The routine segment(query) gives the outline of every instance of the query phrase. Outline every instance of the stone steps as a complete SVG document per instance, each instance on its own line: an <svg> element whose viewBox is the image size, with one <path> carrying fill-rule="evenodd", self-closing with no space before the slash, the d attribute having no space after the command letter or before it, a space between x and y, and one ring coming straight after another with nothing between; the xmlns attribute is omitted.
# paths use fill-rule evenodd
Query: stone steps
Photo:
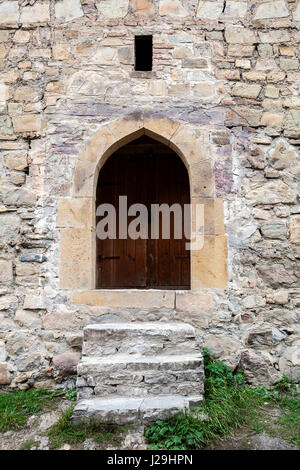
<svg viewBox="0 0 300 470"><path fill-rule="evenodd" d="M83 356L111 356L117 354L161 355L162 354L170 355L172 354L176 355L181 353L188 354L193 354L200 350L195 340L195 332L193 327L185 323L144 322L124 323L109 323L88 325L84 328L83 351Z"/></svg>
<svg viewBox="0 0 300 470"><path fill-rule="evenodd" d="M184 355L172 356L147 356L115 355L110 358L106 357L83 357L78 367L77 391L79 399L93 396L106 396L115 394L119 395L136 396L167 394L178 394L186 396L192 393L203 394L203 379L202 354L196 354L188 356Z"/></svg>
<svg viewBox="0 0 300 470"><path fill-rule="evenodd" d="M185 397L178 395L162 395L164 396L134 397L124 397L120 396L103 398L88 399L79 401L74 410L73 415L73 422L77 423L83 421L98 420L103 423L112 424L127 425L139 423L143 425L148 425L159 419L164 419L169 416L185 410L190 410L201 404L202 396L195 396Z"/></svg>
<svg viewBox="0 0 300 470"><path fill-rule="evenodd" d="M90 325L84 328L83 356L78 366L77 393L79 401L74 410L73 418L75 422L85 419L99 419L104 422L114 422L120 424L140 423L146 424L183 410L201 402L204 385L204 377L203 358L195 338L195 331L193 327L184 323L144 322L121 322Z"/></svg>

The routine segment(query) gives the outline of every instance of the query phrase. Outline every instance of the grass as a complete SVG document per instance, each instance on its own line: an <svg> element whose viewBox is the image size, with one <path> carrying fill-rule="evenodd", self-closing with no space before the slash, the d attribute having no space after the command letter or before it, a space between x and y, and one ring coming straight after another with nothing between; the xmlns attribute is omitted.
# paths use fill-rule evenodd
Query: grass
<svg viewBox="0 0 300 470"><path fill-rule="evenodd" d="M205 396L202 406L192 412L181 413L167 419L158 421L146 430L145 435L150 449L198 449L205 446L214 441L233 436L238 429L246 426L259 433L265 430L270 434L275 435L300 446L300 403L295 384L284 377L272 391L262 387L251 388L245 381L241 373L233 374L229 367L222 362L214 360L207 348L204 352L205 370ZM282 414L279 418L274 420L266 419L267 413L262 410L266 406L271 409L275 407L280 408ZM199 414L208 416L208 420L198 419Z"/></svg>
<svg viewBox="0 0 300 470"><path fill-rule="evenodd" d="M32 439L28 439L30 440L27 440L21 445L20 450L30 450L34 448L36 448L36 450L39 446L39 442Z"/></svg>
<svg viewBox="0 0 300 470"><path fill-rule="evenodd" d="M49 438L51 449L57 449L67 443L71 445L75 445L83 442L89 438L93 439L97 444L114 443L118 442L121 432L125 430L118 426L113 426L107 425L97 422L74 424L72 423L71 419L74 407L72 404L62 415L58 421L49 430L47 434Z"/></svg>
<svg viewBox="0 0 300 470"><path fill-rule="evenodd" d="M4 432L9 430L21 428L25 426L29 416L37 414L43 410L53 408L53 404L57 401L57 397L55 396L55 392L41 389L30 389L32 390L24 391L20 390L9 393L4 392L0 393L0 432Z"/></svg>

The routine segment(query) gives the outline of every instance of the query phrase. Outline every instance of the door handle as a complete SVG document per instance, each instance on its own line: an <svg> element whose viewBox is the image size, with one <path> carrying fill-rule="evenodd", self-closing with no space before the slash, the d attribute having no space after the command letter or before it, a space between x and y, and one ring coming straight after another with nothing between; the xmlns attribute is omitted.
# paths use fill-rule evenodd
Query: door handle
<svg viewBox="0 0 300 470"><path fill-rule="evenodd" d="M120 259L120 256L106 256L98 255L97 259L99 260L97 261L112 260L116 260Z"/></svg>

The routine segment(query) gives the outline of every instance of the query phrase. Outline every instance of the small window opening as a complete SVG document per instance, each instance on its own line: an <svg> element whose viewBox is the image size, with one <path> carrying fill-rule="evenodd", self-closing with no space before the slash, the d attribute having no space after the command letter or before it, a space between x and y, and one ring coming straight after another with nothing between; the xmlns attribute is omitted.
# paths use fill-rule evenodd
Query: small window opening
<svg viewBox="0 0 300 470"><path fill-rule="evenodd" d="M135 36L135 71L152 71L153 44L153 37L150 35L146 36Z"/></svg>

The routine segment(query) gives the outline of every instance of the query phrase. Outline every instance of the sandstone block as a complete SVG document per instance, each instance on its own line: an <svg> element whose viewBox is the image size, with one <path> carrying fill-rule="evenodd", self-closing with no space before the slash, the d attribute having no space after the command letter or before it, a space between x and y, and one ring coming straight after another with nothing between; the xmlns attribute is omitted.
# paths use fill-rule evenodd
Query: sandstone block
<svg viewBox="0 0 300 470"><path fill-rule="evenodd" d="M0 238L1 242L6 243L14 243L17 236L19 232L20 224L20 220L19 216L13 213L12 214L8 213L3 213L5 214L0 214Z"/></svg>
<svg viewBox="0 0 300 470"><path fill-rule="evenodd" d="M246 197L252 205L263 204L290 203L294 203L296 195L295 190L291 188L286 184L282 182L278 181L267 182L262 186L258 186L257 188L250 190Z"/></svg>
<svg viewBox="0 0 300 470"><path fill-rule="evenodd" d="M0 260L0 283L6 284L11 282L13 279L12 261L6 261Z"/></svg>
<svg viewBox="0 0 300 470"><path fill-rule="evenodd" d="M103 0L96 4L98 10L99 18L113 19L116 18L122 18L126 16L128 12L129 4L129 0Z"/></svg>
<svg viewBox="0 0 300 470"><path fill-rule="evenodd" d="M205 236L203 248L192 253L191 267L192 273L192 289L200 289L204 287L225 289L227 284L228 275L227 270L227 236Z"/></svg>
<svg viewBox="0 0 300 470"><path fill-rule="evenodd" d="M25 151L12 151L4 154L3 155L3 160L6 167L10 169L19 171L23 170L28 166L27 159L27 152Z"/></svg>
<svg viewBox="0 0 300 470"><path fill-rule="evenodd" d="M10 98L11 94L10 87L7 85L1 83L0 86L0 102L2 102L6 101Z"/></svg>
<svg viewBox="0 0 300 470"><path fill-rule="evenodd" d="M262 88L260 85L250 85L241 83L237 83L232 89L232 93L234 96L238 96L246 98L257 98Z"/></svg>
<svg viewBox="0 0 300 470"><path fill-rule="evenodd" d="M53 362L54 366L58 369L61 375L65 376L70 375L76 372L77 365L80 359L80 353L74 352L66 352L56 356L53 358Z"/></svg>
<svg viewBox="0 0 300 470"><path fill-rule="evenodd" d="M100 306L115 308L160 308L164 307L169 308L174 308L175 302L175 292L162 291L150 292L152 291L143 292L135 291L131 292L124 291L92 290L91 291L75 292L72 297L72 302L79 305L85 305L102 307Z"/></svg>
<svg viewBox="0 0 300 470"><path fill-rule="evenodd" d="M247 81L264 81L266 78L266 73L258 71L252 70L251 71L245 72L242 75L243 79ZM244 87L245 89L246 87L246 83Z"/></svg>
<svg viewBox="0 0 300 470"><path fill-rule="evenodd" d="M239 368L243 371L247 381L254 386L266 386L268 387L274 384L280 377L280 375L273 365L270 357L267 353L261 352L255 352L251 350L246 350L242 352L241 357L239 364Z"/></svg>
<svg viewBox="0 0 300 470"><path fill-rule="evenodd" d="M26 311L24 310L17 310L14 317L15 321L23 326L24 326L28 328L40 328L41 322L38 313Z"/></svg>
<svg viewBox="0 0 300 470"><path fill-rule="evenodd" d="M23 308L26 310L26 309L33 310L37 310L44 309L46 308L44 296L40 295L35 295L27 294L25 296Z"/></svg>
<svg viewBox="0 0 300 470"><path fill-rule="evenodd" d="M159 5L159 14L162 16L171 16L180 18L184 18L188 16L189 16L189 14L187 10L183 7L183 5L180 0L160 0Z"/></svg>
<svg viewBox="0 0 300 470"><path fill-rule="evenodd" d="M249 59L237 59L235 63L236 67L241 68L247 70L251 69L251 63Z"/></svg>
<svg viewBox="0 0 300 470"><path fill-rule="evenodd" d="M8 385L11 383L11 379L10 374L8 370L8 367L6 363L0 363L0 385ZM7 3L9 2L4 2ZM13 3L15 3L14 1Z"/></svg>
<svg viewBox="0 0 300 470"><path fill-rule="evenodd" d="M79 198L77 199L59 199L58 204L57 227L78 228L90 228L95 225L94 216L94 207L92 199L84 198Z"/></svg>
<svg viewBox="0 0 300 470"><path fill-rule="evenodd" d="M225 235L224 219L223 198L192 198L191 204L192 202L193 220L195 219L196 213L195 206L198 205L202 206L201 210L203 210L204 234L209 235Z"/></svg>
<svg viewBox="0 0 300 470"><path fill-rule="evenodd" d="M202 98L210 98L214 96L215 94L215 85L211 83L200 83L196 85L195 85L193 89L195 92L196 90L196 95Z"/></svg>
<svg viewBox="0 0 300 470"><path fill-rule="evenodd" d="M63 1L59 1L55 2L55 14L56 18L66 22L79 18L83 16L83 12L80 0L61 0Z"/></svg>
<svg viewBox="0 0 300 470"><path fill-rule="evenodd" d="M207 334L204 339L203 346L211 350L215 358L217 358L224 361L227 365L233 369L237 366L239 359L239 352L241 348L241 344L239 340L235 337L228 334Z"/></svg>
<svg viewBox="0 0 300 470"><path fill-rule="evenodd" d="M69 46L66 44L57 44L53 46L53 56L54 60L62 61L64 60L68 60L71 58L70 51L70 46Z"/></svg>
<svg viewBox="0 0 300 470"><path fill-rule="evenodd" d="M268 303L272 303L280 305L284 305L288 303L289 298L288 291L278 290L280 291L275 291L267 296L267 301Z"/></svg>
<svg viewBox="0 0 300 470"><path fill-rule="evenodd" d="M149 86L149 90L151 95L154 96L165 96L166 92L166 85L165 81L161 80L151 80Z"/></svg>
<svg viewBox="0 0 300 470"><path fill-rule="evenodd" d="M267 32L259 32L259 38L261 43L273 44L278 43L282 43L289 42L290 40L290 36L289 32L281 29L279 30L271 30Z"/></svg>
<svg viewBox="0 0 300 470"><path fill-rule="evenodd" d="M231 57L252 57L254 50L254 46L250 45L241 45L229 44L228 49L228 56Z"/></svg>
<svg viewBox="0 0 300 470"><path fill-rule="evenodd" d="M286 240L286 233L287 231L285 222L281 221L267 221L267 222L262 223L261 228L262 233L266 238Z"/></svg>
<svg viewBox="0 0 300 470"><path fill-rule="evenodd" d="M95 54L91 57L91 62L95 64L104 65L116 65L118 62L118 52L115 48L109 47L101 47L96 50Z"/></svg>
<svg viewBox="0 0 300 470"><path fill-rule="evenodd" d="M233 1L226 1L226 6L224 14L225 19L226 18L244 18L247 12L247 2Z"/></svg>
<svg viewBox="0 0 300 470"><path fill-rule="evenodd" d="M294 9L293 17L294 21L300 21L300 3L298 2L295 11Z"/></svg>
<svg viewBox="0 0 300 470"><path fill-rule="evenodd" d="M258 50L259 56L265 58L269 58L273 56L273 49L272 45L268 44L258 44L257 48Z"/></svg>
<svg viewBox="0 0 300 470"><path fill-rule="evenodd" d="M190 166L192 178L191 181L191 194L193 198L199 197L200 198L210 198L214 197L215 185L215 178L213 166L211 161L207 160L194 163L192 162ZM201 155L197 158L201 159Z"/></svg>
<svg viewBox="0 0 300 470"><path fill-rule="evenodd" d="M25 114L21 115L15 116L13 118L13 123L14 131L17 132L41 132L44 128L45 125L43 121L41 116L38 114Z"/></svg>
<svg viewBox="0 0 300 470"><path fill-rule="evenodd" d="M128 65L133 65L134 63L134 49L130 46L126 46L118 49L118 54L120 63Z"/></svg>
<svg viewBox="0 0 300 470"><path fill-rule="evenodd" d="M221 1L199 1L196 17L205 20L218 20L222 12L223 8L223 0Z"/></svg>
<svg viewBox="0 0 300 470"><path fill-rule="evenodd" d="M70 330L74 329L75 326L76 329L76 319L74 314L72 313L57 313L53 312L55 313L50 313L45 315L42 320L42 328L48 330Z"/></svg>
<svg viewBox="0 0 300 470"><path fill-rule="evenodd" d="M50 20L50 9L49 2L36 2L34 5L30 6L23 7L21 13L20 18L20 22L23 23L27 23L46 22Z"/></svg>
<svg viewBox="0 0 300 470"><path fill-rule="evenodd" d="M244 298L242 302L243 307L249 309L255 309L260 307L264 307L266 304L266 299L260 295L254 294Z"/></svg>
<svg viewBox="0 0 300 470"><path fill-rule="evenodd" d="M296 279L291 272L286 269L282 264L266 265L268 264L260 264L257 269L261 277L265 283L273 288L277 288L288 287L294 283Z"/></svg>
<svg viewBox="0 0 300 470"><path fill-rule="evenodd" d="M227 110L226 121L226 125L232 126L247 125L253 127L257 127L260 125L262 113L259 109L253 109L246 106L238 106L228 111Z"/></svg>
<svg viewBox="0 0 300 470"><path fill-rule="evenodd" d="M283 170L287 168L291 168L296 162L297 157L297 153L295 149L287 144L286 140L279 139L276 143L274 148L271 149L269 153L269 162L271 166L277 170Z"/></svg>
<svg viewBox="0 0 300 470"><path fill-rule="evenodd" d="M299 138L300 136L300 110L290 110L286 116L284 123L285 135L286 135L293 138Z"/></svg>
<svg viewBox="0 0 300 470"><path fill-rule="evenodd" d="M285 71L294 70L299 70L299 60L296 58L289 58L281 57L280 60L280 68Z"/></svg>
<svg viewBox="0 0 300 470"><path fill-rule="evenodd" d="M286 348L282 356L280 357L279 362L280 373L286 375L291 379L294 379L297 383L300 379L300 351L299 344L296 343L295 345L289 346ZM300 19L300 12L299 14L299 21Z"/></svg>
<svg viewBox="0 0 300 470"><path fill-rule="evenodd" d="M239 80L240 78L240 71L236 69L235 70L227 69L218 69L215 71L215 75L217 79L235 80Z"/></svg>
<svg viewBox="0 0 300 470"><path fill-rule="evenodd" d="M280 113L265 112L262 116L261 121L261 125L276 129L282 129L284 117L284 113Z"/></svg>
<svg viewBox="0 0 300 470"><path fill-rule="evenodd" d="M257 6L255 13L254 19L264 19L281 18L289 16L289 12L286 6L286 4L284 0L276 0L278 1L267 2Z"/></svg>
<svg viewBox="0 0 300 470"><path fill-rule="evenodd" d="M180 47L176 47L173 52L172 55L174 59L182 59L190 57L192 54L192 52L190 48L185 46L178 46Z"/></svg>
<svg viewBox="0 0 300 470"><path fill-rule="evenodd" d="M292 243L300 243L300 215L295 215L291 217L289 229L290 229L290 239Z"/></svg>
<svg viewBox="0 0 300 470"><path fill-rule="evenodd" d="M275 99L279 97L279 89L274 86L270 85L267 85L265 89L265 97L270 98L275 98Z"/></svg>
<svg viewBox="0 0 300 470"><path fill-rule="evenodd" d="M190 68L195 69L200 68L207 68L207 63L206 59L198 58L184 58L182 62L182 67L185 68Z"/></svg>
<svg viewBox="0 0 300 470"><path fill-rule="evenodd" d="M256 34L252 30L245 28L241 26L233 25L227 25L225 31L225 37L226 41L230 44L254 44L256 41Z"/></svg>
<svg viewBox="0 0 300 470"><path fill-rule="evenodd" d="M18 88L17 89L14 96L14 100L17 101L34 101L34 100L37 95L38 97L37 92L33 87L27 86L23 86Z"/></svg>
<svg viewBox="0 0 300 470"><path fill-rule="evenodd" d="M150 15L154 13L155 12L154 8L154 4L153 0L130 0L130 5L134 13L141 15Z"/></svg>
<svg viewBox="0 0 300 470"><path fill-rule="evenodd" d="M93 258L95 239L95 234L91 229L71 228L61 229L60 256L60 285L62 289L86 289L92 287L93 279Z"/></svg>
<svg viewBox="0 0 300 470"><path fill-rule="evenodd" d="M213 309L214 305L213 298L211 294L192 292L176 292L176 310L180 312L190 312L194 311L196 312L209 311Z"/></svg>
<svg viewBox="0 0 300 470"><path fill-rule="evenodd" d="M150 117L145 116L144 121L144 127L146 131L146 135L148 135L163 143L167 141L173 140L173 137L181 125L175 121L168 119L161 119L157 120Z"/></svg>
<svg viewBox="0 0 300 470"><path fill-rule="evenodd" d="M18 1L3 1L0 5L0 23L11 23L18 22L19 16L19 10Z"/></svg>
<svg viewBox="0 0 300 470"><path fill-rule="evenodd" d="M20 30L22 29L18 30L17 30L13 38L13 40L14 42L23 44L29 42L30 38L30 32L25 30Z"/></svg>
<svg viewBox="0 0 300 470"><path fill-rule="evenodd" d="M184 97L188 95L190 91L190 85L188 84L175 84L173 85L169 85L168 88L168 95L173 96Z"/></svg>

